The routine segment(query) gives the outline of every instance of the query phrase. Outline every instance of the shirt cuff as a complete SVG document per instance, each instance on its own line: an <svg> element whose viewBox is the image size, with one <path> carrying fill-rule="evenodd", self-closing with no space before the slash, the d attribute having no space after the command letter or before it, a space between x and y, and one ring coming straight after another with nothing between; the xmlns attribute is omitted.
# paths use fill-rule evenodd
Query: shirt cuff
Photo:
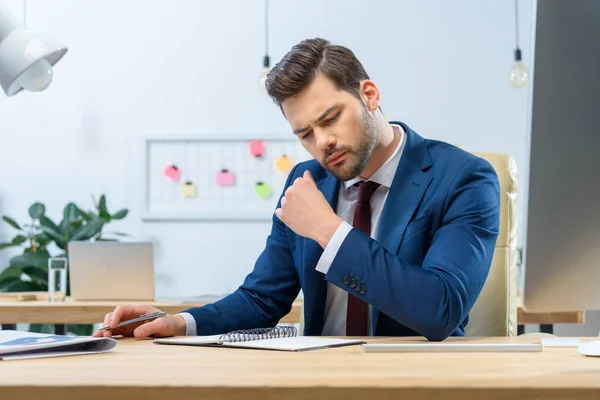
<svg viewBox="0 0 600 400"><path fill-rule="evenodd" d="M351 225L344 221L343 221L337 229L331 238L329 242L325 248L317 264L315 269L326 275L335 257L346 237L353 228Z"/></svg>
<svg viewBox="0 0 600 400"><path fill-rule="evenodd" d="M182 316L186 323L186 336L196 336L197 334L197 329L196 322L194 318L190 313L183 312L176 315Z"/></svg>

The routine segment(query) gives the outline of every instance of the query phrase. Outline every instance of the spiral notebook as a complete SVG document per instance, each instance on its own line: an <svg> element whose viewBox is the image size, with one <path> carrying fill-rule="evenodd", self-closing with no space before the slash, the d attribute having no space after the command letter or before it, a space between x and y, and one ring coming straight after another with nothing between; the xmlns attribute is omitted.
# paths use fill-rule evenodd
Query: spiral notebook
<svg viewBox="0 0 600 400"><path fill-rule="evenodd" d="M297 336L297 328L290 326L279 326L272 328L260 328L248 330L241 330L235 331L221 335L181 337L157 339L153 342L159 344L181 345L204 346L227 347L257 349L268 350L291 351L303 351L351 345L358 345L365 342L361 340Z"/></svg>

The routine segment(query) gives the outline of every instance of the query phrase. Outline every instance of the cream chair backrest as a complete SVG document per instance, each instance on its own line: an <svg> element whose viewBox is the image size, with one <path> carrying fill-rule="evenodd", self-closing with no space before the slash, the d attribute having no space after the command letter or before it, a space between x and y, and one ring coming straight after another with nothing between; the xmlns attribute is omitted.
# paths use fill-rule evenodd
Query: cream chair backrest
<svg viewBox="0 0 600 400"><path fill-rule="evenodd" d="M499 178L501 199L500 214L500 229L490 271L483 289L471 311L469 321L465 331L468 336L516 336L517 332L516 264L517 259L516 238L517 216L517 167L515 161L510 155L501 153L474 153L475 155L488 161L494 168Z"/></svg>
<svg viewBox="0 0 600 400"><path fill-rule="evenodd" d="M489 274L481 293L471 311L469 321L465 331L468 336L516 336L517 332L516 265L517 252L516 248L517 204L517 169L515 161L510 155L499 153L474 153L475 155L488 161L494 168L499 178L501 196L500 219L500 230ZM304 310L302 306L299 324L299 333L303 334L303 318Z"/></svg>

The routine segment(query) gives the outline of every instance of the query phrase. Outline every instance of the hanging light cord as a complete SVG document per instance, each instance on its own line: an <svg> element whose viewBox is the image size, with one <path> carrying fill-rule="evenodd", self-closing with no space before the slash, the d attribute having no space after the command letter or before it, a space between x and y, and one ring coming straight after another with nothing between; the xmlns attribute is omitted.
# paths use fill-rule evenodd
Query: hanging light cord
<svg viewBox="0 0 600 400"><path fill-rule="evenodd" d="M24 0L23 5L23 27L26 28L27 26L26 21L27 23L27 0Z"/></svg>
<svg viewBox="0 0 600 400"><path fill-rule="evenodd" d="M270 62L269 55L269 0L265 0L265 12L264 16L265 30L265 53L263 63L265 68L269 67Z"/></svg>
<svg viewBox="0 0 600 400"><path fill-rule="evenodd" d="M516 45L516 49L519 49L519 32L518 23L519 19L518 8L518 0L515 0L514 5L515 3L515 35Z"/></svg>

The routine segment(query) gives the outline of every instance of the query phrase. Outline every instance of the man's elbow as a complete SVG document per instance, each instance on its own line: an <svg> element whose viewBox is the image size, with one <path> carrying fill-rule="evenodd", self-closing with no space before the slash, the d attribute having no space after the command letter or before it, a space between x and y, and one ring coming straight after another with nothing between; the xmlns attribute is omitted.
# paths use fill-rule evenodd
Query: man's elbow
<svg viewBox="0 0 600 400"><path fill-rule="evenodd" d="M421 334L430 341L443 341L455 333L457 328L463 320L462 316L463 314L463 308L459 301L455 304L449 304L444 307L442 311L433 316L425 325L421 330Z"/></svg>
<svg viewBox="0 0 600 400"><path fill-rule="evenodd" d="M455 332L455 328L451 328L447 326L443 326L442 324L438 324L440 325L428 327L427 330L422 333L427 340L436 342L445 340Z"/></svg>

